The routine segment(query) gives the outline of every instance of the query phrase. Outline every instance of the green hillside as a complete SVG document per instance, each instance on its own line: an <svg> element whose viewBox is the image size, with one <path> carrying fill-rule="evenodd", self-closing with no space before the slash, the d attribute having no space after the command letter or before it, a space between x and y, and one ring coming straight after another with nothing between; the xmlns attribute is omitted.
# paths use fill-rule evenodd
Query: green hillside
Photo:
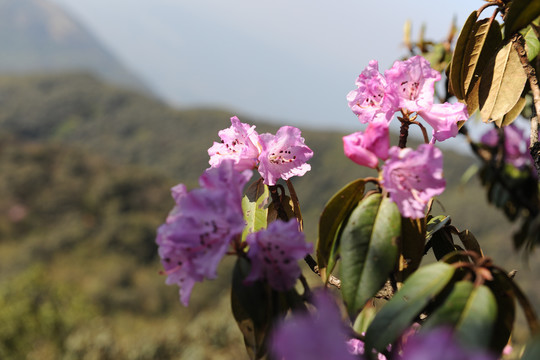
<svg viewBox="0 0 540 360"><path fill-rule="evenodd" d="M3 215L0 219L0 358L22 358L26 352L39 359L182 359L236 359L245 357L240 334L230 312L228 285L231 264L227 260L221 268L219 280L196 284L189 309L185 309L178 302L177 288L165 286L154 244L155 230L172 206L168 188L180 181L194 187L200 174L208 165L207 149L217 138L217 131L230 125L229 116L238 115L243 122L256 123L254 119L221 110L202 109L174 110L160 102L137 93L112 87L86 75L73 75L0 78L0 211ZM473 159L446 152L445 157L445 175L450 186L440 201L459 229L469 228L479 239L487 254L504 267L518 269L518 281L532 298L539 292L535 276L538 266L528 268L520 263L517 255L512 256L511 226L497 210L486 205L485 194L475 180L461 188L458 180ZM342 153L341 134L302 130L306 142L314 151L311 172L294 181L302 207L308 239L315 240L318 215L331 195L349 180L375 173L351 163ZM258 131L275 131L276 127L257 123ZM435 213L445 213L439 205L434 205Z"/></svg>

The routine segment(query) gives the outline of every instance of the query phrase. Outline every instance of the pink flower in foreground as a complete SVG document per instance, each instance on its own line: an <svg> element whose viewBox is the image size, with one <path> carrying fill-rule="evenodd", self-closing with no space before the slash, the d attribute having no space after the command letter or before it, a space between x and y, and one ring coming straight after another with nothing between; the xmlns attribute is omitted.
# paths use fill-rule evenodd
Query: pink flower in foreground
<svg viewBox="0 0 540 360"><path fill-rule="evenodd" d="M433 104L434 90L434 84L441 79L440 73L430 67L429 62L421 56L415 56L403 61L396 61L390 70L385 71L385 77L388 84L392 88L399 100L399 107L412 112L428 111Z"/></svg>
<svg viewBox="0 0 540 360"><path fill-rule="evenodd" d="M312 251L313 245L305 242L305 237L303 233L298 230L298 225L296 219L286 222L278 220L269 224L267 229L252 233L247 236L246 241L249 246L249 250L247 254L251 261L251 272L245 280L248 284L258 280L266 279L271 287L279 291L285 291L292 288L301 274L301 269L297 261L303 258Z"/></svg>
<svg viewBox="0 0 540 360"><path fill-rule="evenodd" d="M253 126L243 123L235 116L231 118L232 127L219 131L218 135L221 139L221 143L214 142L213 146L208 149L208 153L210 157L210 162L211 167L216 167L225 159L230 159L234 160L236 170L240 171L255 168L257 164L257 160L260 152L258 145L258 135Z"/></svg>
<svg viewBox="0 0 540 360"><path fill-rule="evenodd" d="M313 151L309 147L304 144L304 140L301 136L301 132L298 128L290 126L283 126L277 131L276 135L266 133L259 136L259 139L262 146L262 151L259 157L259 165L258 170L264 180L264 184L269 185L275 185L279 178L286 180L294 176L302 176L312 168L307 162L313 155Z"/></svg>
<svg viewBox="0 0 540 360"><path fill-rule="evenodd" d="M357 115L359 120L363 123L370 122L376 118L385 120L389 122L394 114L398 109L399 101L393 93L388 93L386 89L387 85L385 78L378 72L378 62L373 59L360 75L356 81L358 88L349 92L347 96L347 100L352 111Z"/></svg>
<svg viewBox="0 0 540 360"><path fill-rule="evenodd" d="M377 168L380 159L387 160L390 141L389 143L389 132L388 125L384 122L378 121L369 124L364 133L358 132L343 137L344 151L345 155L357 164L373 168Z"/></svg>
<svg viewBox="0 0 540 360"><path fill-rule="evenodd" d="M442 152L431 144L421 144L416 151L409 148L401 149L395 146L390 149L389 153L390 157L383 166L381 184L388 192L392 201L396 203L402 216L410 218L421 218L425 216L424 212L427 204L431 198L442 193L445 187L445 181L442 176L443 168Z"/></svg>
<svg viewBox="0 0 540 360"><path fill-rule="evenodd" d="M158 228L156 242L158 246L158 252L167 277L166 283L180 285L180 300L187 307L190 295L195 282L201 282L205 278L216 278L216 268L226 252L232 239L241 233L245 224L241 204L241 190L249 178L249 172L239 173L234 170L232 160L225 160L216 168L210 168L201 177L201 185L208 185L188 192L183 184L173 187L172 192L176 205L167 218L166 222Z"/></svg>
<svg viewBox="0 0 540 360"><path fill-rule="evenodd" d="M405 360L429 360L433 359L442 360L494 360L497 358L491 354L481 351L468 349L461 346L456 340L453 335L452 329L446 328L438 328L425 333L420 333L409 338L403 349L402 354L400 359Z"/></svg>
<svg viewBox="0 0 540 360"><path fill-rule="evenodd" d="M315 295L314 304L317 308L317 312L312 314L310 313L297 314L277 325L270 339L270 348L276 359L293 360L310 360L317 359L350 360L358 359L357 357L349 353L347 349L345 329L342 323L339 310L335 302L330 295L323 292Z"/></svg>
<svg viewBox="0 0 540 360"><path fill-rule="evenodd" d="M447 103L441 104L433 104L429 111L420 111L419 114L433 129L433 138L438 141L443 141L449 138L454 137L458 134L458 122L468 120L468 112L465 104L461 103L455 103L453 104Z"/></svg>
<svg viewBox="0 0 540 360"><path fill-rule="evenodd" d="M523 130L513 124L504 127L504 140L505 158L506 162L511 164L516 168L520 169L526 166L530 166L533 164L533 160L528 149L530 140ZM482 136L480 141L484 144L491 147L496 147L499 141L499 137L497 129L491 129Z"/></svg>

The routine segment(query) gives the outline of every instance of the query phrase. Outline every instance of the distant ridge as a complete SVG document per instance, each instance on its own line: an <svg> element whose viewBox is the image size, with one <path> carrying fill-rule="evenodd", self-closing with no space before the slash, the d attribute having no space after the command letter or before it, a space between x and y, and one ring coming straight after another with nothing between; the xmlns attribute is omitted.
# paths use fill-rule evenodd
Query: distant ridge
<svg viewBox="0 0 540 360"><path fill-rule="evenodd" d="M80 71L92 73L111 83L130 88L150 92L148 86L122 64L86 29L74 18L58 6L46 0L0 0L0 46L2 50L0 56L0 73L7 74L67 72Z"/></svg>

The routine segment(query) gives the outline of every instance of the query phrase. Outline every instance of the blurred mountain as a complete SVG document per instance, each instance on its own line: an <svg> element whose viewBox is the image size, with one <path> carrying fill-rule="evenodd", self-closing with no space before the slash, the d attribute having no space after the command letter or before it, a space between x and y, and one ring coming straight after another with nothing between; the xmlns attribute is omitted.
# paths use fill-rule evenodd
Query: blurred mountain
<svg viewBox="0 0 540 360"><path fill-rule="evenodd" d="M2 51L0 58L0 73L7 74L63 72L68 71L86 71L97 75L106 81L127 87L142 90L149 93L147 85L121 63L83 26L73 17L58 6L46 0L0 0L0 47Z"/></svg>

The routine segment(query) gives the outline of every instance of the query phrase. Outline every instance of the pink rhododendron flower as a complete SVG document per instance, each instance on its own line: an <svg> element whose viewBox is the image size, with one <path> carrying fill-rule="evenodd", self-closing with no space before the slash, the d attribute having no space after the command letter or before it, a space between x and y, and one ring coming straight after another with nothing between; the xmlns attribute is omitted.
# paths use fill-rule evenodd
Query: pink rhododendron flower
<svg viewBox="0 0 540 360"><path fill-rule="evenodd" d="M433 359L442 360L494 360L497 358L493 355L482 351L468 349L461 346L456 340L453 335L452 329L448 328L438 328L425 333L419 333L409 338L403 349L402 354L400 359L405 360L429 360Z"/></svg>
<svg viewBox="0 0 540 360"><path fill-rule="evenodd" d="M442 176L443 166L442 152L434 146L430 144L421 144L416 151L409 148L401 149L398 147L391 147L389 153L389 158L384 165L382 171L382 179L381 184L388 192L392 201L396 203L402 216L410 218L421 218L425 216L424 212L427 204L431 198L442 193L445 187L445 181Z"/></svg>
<svg viewBox="0 0 540 360"><path fill-rule="evenodd" d="M447 103L441 104L433 104L429 110L430 111L421 111L418 113L433 129L433 138L438 141L443 141L449 138L454 137L458 134L458 122L468 120L468 112L465 104L461 103L455 103L453 104Z"/></svg>
<svg viewBox="0 0 540 360"><path fill-rule="evenodd" d="M231 118L232 127L219 131L218 135L221 139L221 143L214 142L213 146L207 150L210 157L210 162L211 167L216 167L225 159L230 159L234 160L236 170L243 171L241 170L253 169L256 167L260 150L258 144L258 135L253 126L243 123L235 116Z"/></svg>
<svg viewBox="0 0 540 360"><path fill-rule="evenodd" d="M385 77L388 84L395 93L399 100L399 107L412 112L428 111L433 104L434 90L434 84L441 79L440 73L430 67L429 62L421 56L415 56L403 61L396 61L390 70L385 71Z"/></svg>
<svg viewBox="0 0 540 360"><path fill-rule="evenodd" d="M306 162L313 156L313 152L309 147L304 144L304 140L301 136L301 132L298 128L290 126L283 126L277 131L276 135L266 133L259 136L259 139L262 146L262 151L259 157L259 165L258 170L264 180L264 184L269 185L275 185L279 178L286 180L294 176L301 176L311 169L311 166Z"/></svg>
<svg viewBox="0 0 540 360"><path fill-rule="evenodd" d="M240 173L234 170L234 164L232 160L225 160L216 168L210 168L202 175L200 180L202 187L188 192L183 184L173 187L172 192L176 205L170 213L165 223L158 228L156 241L158 245L158 252L167 277L166 284L176 284L180 286L180 300L186 307L195 282L199 282L206 278L215 278L217 266L225 254L232 239L241 233L245 224L241 204L241 190L249 178L249 172Z"/></svg>
<svg viewBox="0 0 540 360"><path fill-rule="evenodd" d="M290 318L277 325L270 339L270 348L276 359L285 360L311 360L316 359L349 360L359 359L357 357L349 353L347 349L345 329L342 323L339 310L334 300L327 293L319 293L315 295L314 303L317 308L317 312L299 314L297 313Z"/></svg>
<svg viewBox="0 0 540 360"><path fill-rule="evenodd" d="M312 251L313 245L305 242L305 237L303 233L298 230L298 225L296 219L287 222L278 220L269 224L267 229L252 233L247 236L246 241L249 246L249 250L247 255L251 260L251 271L244 281L248 284L258 280L266 279L271 287L279 291L285 291L292 288L301 274L301 268L296 261L303 258Z"/></svg>
<svg viewBox="0 0 540 360"><path fill-rule="evenodd" d="M357 132L343 137L344 151L345 155L353 161L360 165L372 168L377 168L379 159L385 160L388 158L389 142L389 132L388 125L384 122L379 121L370 123L364 132Z"/></svg>
<svg viewBox="0 0 540 360"><path fill-rule="evenodd" d="M356 81L358 88L349 92L347 96L347 100L352 111L357 115L359 120L363 123L370 122L376 118L390 121L393 115L398 109L399 101L395 94L391 92L387 92L387 85L386 80L378 70L378 62L373 59L360 75Z"/></svg>
<svg viewBox="0 0 540 360"><path fill-rule="evenodd" d="M533 164L533 159L528 149L530 140L523 130L518 127L514 124L509 125L504 127L504 141L505 161L510 164L519 169ZM496 147L499 141L499 137L497 129L491 129L482 136L480 141L484 144L491 147Z"/></svg>

